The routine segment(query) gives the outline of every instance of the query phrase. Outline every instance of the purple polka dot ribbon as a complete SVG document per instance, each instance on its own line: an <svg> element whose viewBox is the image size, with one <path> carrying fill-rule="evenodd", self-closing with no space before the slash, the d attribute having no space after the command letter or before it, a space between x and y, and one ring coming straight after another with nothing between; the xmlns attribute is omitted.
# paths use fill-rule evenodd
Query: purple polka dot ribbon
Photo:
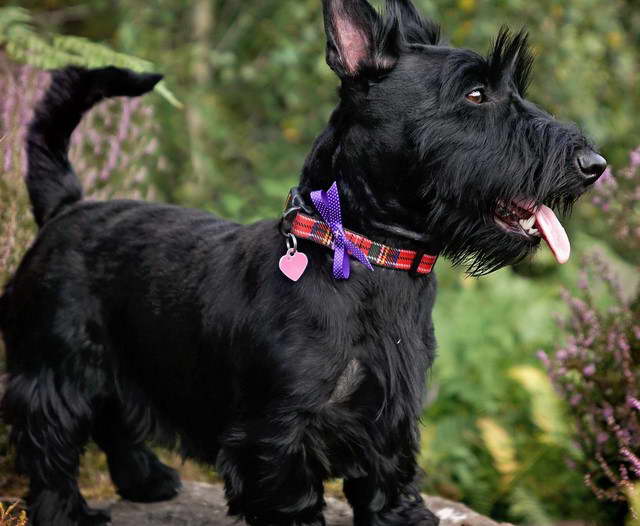
<svg viewBox="0 0 640 526"><path fill-rule="evenodd" d="M348 279L350 275L350 266L349 255L354 257L370 270L373 271L373 267L364 253L353 243L346 236L342 223L340 199L336 181L326 192L322 190L311 192L311 198L314 205L317 210L330 229L333 235L333 247L334 253L333 274L335 279L342 280Z"/></svg>

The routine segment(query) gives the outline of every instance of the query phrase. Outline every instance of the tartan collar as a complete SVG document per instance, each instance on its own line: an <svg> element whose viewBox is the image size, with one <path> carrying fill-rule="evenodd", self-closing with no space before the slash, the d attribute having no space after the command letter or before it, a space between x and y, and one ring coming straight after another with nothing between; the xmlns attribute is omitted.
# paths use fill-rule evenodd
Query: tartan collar
<svg viewBox="0 0 640 526"><path fill-rule="evenodd" d="M394 248L371 240L364 236L344 228L345 236L362 251L372 265L399 270L408 271L415 275L426 275L431 273L438 257L418 251ZM297 188L292 188L287 199L281 222L281 230L284 235L292 234L301 239L306 239L326 247L333 248L334 236L328 224L321 220L312 217L313 211L304 201Z"/></svg>

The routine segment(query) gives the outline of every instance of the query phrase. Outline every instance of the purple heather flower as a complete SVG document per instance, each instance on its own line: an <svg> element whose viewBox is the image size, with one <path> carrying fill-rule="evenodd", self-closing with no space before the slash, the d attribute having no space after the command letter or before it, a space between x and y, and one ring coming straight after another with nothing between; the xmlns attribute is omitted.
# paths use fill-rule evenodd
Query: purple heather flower
<svg viewBox="0 0 640 526"><path fill-rule="evenodd" d="M586 274L583 273L580 278L578 283L578 287L583 290L589 289L588 288L589 283Z"/></svg>
<svg viewBox="0 0 640 526"><path fill-rule="evenodd" d="M542 350L539 350L536 354L537 358L542 362L545 367L549 367L550 363L549 357L548 356L546 352Z"/></svg>
<svg viewBox="0 0 640 526"><path fill-rule="evenodd" d="M603 187L615 182L612 172L610 167L607 167L601 176L596 182L596 187Z"/></svg>
<svg viewBox="0 0 640 526"><path fill-rule="evenodd" d="M632 471L634 472L636 476L640 477L640 459L632 452L628 448L624 447L619 451L630 461Z"/></svg>
<svg viewBox="0 0 640 526"><path fill-rule="evenodd" d="M574 394L570 399L569 404L570 402L570 405L575 407L576 406L582 401L582 395L578 394Z"/></svg>

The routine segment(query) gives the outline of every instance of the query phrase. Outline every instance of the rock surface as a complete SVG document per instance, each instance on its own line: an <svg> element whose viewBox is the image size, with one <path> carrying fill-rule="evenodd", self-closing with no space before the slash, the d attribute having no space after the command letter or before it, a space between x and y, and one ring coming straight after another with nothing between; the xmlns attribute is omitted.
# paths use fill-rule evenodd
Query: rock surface
<svg viewBox="0 0 640 526"><path fill-rule="evenodd" d="M124 501L102 504L92 503L93 506L111 509L113 526L240 526L245 525L226 516L226 506L222 486L196 482L184 482L184 488L178 497L171 501L151 504L141 504ZM425 497L428 507L441 519L440 526L499 526L497 523L474 512L462 505L436 497ZM331 497L327 497L327 507L325 511L328 526L352 526L352 516L350 508L344 501Z"/></svg>

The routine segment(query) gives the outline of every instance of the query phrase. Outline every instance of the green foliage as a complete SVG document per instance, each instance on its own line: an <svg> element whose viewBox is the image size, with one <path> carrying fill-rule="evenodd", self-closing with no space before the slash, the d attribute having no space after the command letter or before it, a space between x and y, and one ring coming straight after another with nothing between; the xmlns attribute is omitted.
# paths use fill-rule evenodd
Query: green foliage
<svg viewBox="0 0 640 526"><path fill-rule="evenodd" d="M129 4L123 6L126 15L117 35L119 45L133 53L146 56L161 64L185 103L184 115L163 113L163 148L171 153L173 176L162 186L169 199L208 209L228 217L246 222L275 214L282 205L287 189L297 181L304 158L313 140L325 124L335 103L336 79L324 63L324 34L317 0L245 2L202 1L194 3L193 12L168 0L155 0L141 6ZM195 30L198 5L206 4L211 12L205 35L197 36ZM148 36L145 40L137 38L141 32ZM165 53L170 44L173 53Z"/></svg>
<svg viewBox="0 0 640 526"><path fill-rule="evenodd" d="M546 482L545 488L538 487L540 472L551 471L550 464L558 460L567 447L561 418L552 416L550 422L539 416L539 396L532 398L531 385L543 381L536 389L544 392L546 379L536 365L535 352L538 345L557 332L550 314L556 307L555 286L534 281L505 270L482 280L468 279L440 264L440 294L435 313L436 334L441 350L431 379L431 390L437 393L424 418L427 434L434 436L426 448L424 467L429 475L427 489L460 497L478 510L498 518L513 519L513 512L520 519L539 520L542 510L548 515L557 515L571 507L574 514L579 510L579 501L586 491L576 491L580 485L579 477L566 477L560 472ZM553 394L546 390L547 404L552 405ZM572 504L572 494L579 496ZM522 369L514 371L516 365Z"/></svg>

